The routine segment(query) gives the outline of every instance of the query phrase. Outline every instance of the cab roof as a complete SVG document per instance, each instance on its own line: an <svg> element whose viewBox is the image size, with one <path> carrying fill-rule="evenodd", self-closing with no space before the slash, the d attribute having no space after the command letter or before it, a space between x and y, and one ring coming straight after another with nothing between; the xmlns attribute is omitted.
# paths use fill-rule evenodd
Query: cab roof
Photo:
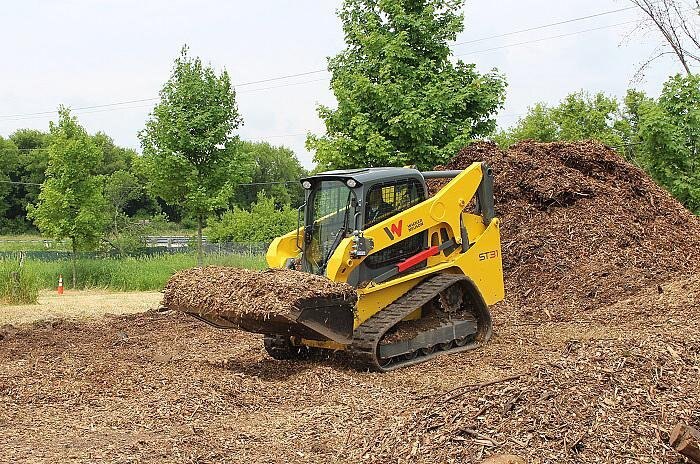
<svg viewBox="0 0 700 464"><path fill-rule="evenodd" d="M410 177L422 179L422 175L418 170L410 168L382 167L374 168L352 169L342 170L336 170L324 172L301 179L301 183L307 180L312 182L316 181L325 180L331 178L340 179L344 181L348 179L353 179L359 184L375 183L385 180L390 180L398 178L405 178Z"/></svg>

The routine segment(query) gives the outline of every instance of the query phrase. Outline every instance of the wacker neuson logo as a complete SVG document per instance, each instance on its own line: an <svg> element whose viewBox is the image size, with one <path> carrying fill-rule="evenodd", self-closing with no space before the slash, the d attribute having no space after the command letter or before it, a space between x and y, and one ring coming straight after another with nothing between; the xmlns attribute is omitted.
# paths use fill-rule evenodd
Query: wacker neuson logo
<svg viewBox="0 0 700 464"><path fill-rule="evenodd" d="M394 240L396 235L396 237L400 237L402 233L403 220L401 220L397 223L391 224L391 230L387 227L384 228L384 230L387 234L390 239L390 240Z"/></svg>

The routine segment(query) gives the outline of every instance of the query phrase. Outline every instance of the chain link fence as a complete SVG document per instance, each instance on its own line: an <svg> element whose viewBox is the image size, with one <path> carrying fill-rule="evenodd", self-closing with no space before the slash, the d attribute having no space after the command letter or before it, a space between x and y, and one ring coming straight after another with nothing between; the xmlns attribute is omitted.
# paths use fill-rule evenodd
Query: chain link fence
<svg viewBox="0 0 700 464"><path fill-rule="evenodd" d="M121 253L117 251L91 252L77 252L77 258L102 258L145 257L156 256L165 254L196 253L196 245L190 241L176 246L151 246L136 251ZM244 256L265 256L269 243L237 243L233 242L211 243L204 242L203 247L204 254L232 254ZM0 259L11 260L18 260L27 259L39 261L52 261L67 260L71 258L71 253L67 251L41 250L37 251L0 251Z"/></svg>

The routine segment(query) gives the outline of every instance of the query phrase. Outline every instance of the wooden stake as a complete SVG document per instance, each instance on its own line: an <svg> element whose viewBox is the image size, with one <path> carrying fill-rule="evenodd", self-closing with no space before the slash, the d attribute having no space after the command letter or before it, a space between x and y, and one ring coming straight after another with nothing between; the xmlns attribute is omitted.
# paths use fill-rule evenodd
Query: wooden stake
<svg viewBox="0 0 700 464"><path fill-rule="evenodd" d="M679 423L678 423L671 432L670 437L670 444L675 450L695 463L700 464L700 432L692 427Z"/></svg>

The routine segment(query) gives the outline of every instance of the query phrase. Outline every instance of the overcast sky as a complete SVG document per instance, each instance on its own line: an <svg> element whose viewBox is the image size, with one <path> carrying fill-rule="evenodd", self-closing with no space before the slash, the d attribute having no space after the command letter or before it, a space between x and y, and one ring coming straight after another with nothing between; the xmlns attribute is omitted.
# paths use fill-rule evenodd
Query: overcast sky
<svg viewBox="0 0 700 464"><path fill-rule="evenodd" d="M30 127L45 130L55 114L30 114L55 110L60 103L76 108L154 98L168 77L174 59L183 44L189 44L191 52L219 69L226 68L236 84L323 69L327 58L343 48L341 25L335 14L341 0L196 1L192 0L26 0L3 2L0 35L0 135L6 136L19 128ZM506 105L498 117L503 127L513 123L536 101L555 103L570 92L582 89L623 96L640 64L651 55L660 40L655 33L629 35L640 16L634 9L549 28L485 40L481 38L631 6L628 0L497 0L467 2L465 9L465 29L456 42L478 41L453 47L456 55L486 71L494 67L506 75L509 85ZM312 155L304 149L305 132L324 132L315 110L318 103L333 105L334 99L328 88L328 73L321 72L284 80L237 86L239 108L245 123L239 132L242 138L292 147L306 167L312 166ZM89 132L104 131L121 145L139 149L137 135L155 102L145 101L121 105L73 111ZM666 77L681 70L672 59L657 61L637 87L657 96ZM553 38L590 29L596 30Z"/></svg>

